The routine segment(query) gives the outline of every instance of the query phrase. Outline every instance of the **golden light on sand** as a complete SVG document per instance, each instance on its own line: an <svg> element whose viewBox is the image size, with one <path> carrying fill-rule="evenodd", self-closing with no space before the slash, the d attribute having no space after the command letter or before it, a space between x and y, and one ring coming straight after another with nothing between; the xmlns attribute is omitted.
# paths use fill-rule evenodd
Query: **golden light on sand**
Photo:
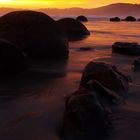
<svg viewBox="0 0 140 140"><path fill-rule="evenodd" d="M63 0L0 0L0 6L3 7L14 7L18 8L16 7L25 8L64 8L75 7L90 8L101 7L99 6L107 5L113 3L140 3L140 0L101 0L97 1L91 0L67 0L69 1Z"/></svg>

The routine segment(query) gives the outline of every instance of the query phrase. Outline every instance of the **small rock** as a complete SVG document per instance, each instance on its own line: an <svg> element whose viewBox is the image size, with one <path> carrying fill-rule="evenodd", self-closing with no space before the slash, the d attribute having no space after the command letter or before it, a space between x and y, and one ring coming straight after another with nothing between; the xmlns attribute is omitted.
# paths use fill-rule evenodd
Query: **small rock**
<svg viewBox="0 0 140 140"><path fill-rule="evenodd" d="M76 19L79 21L83 22L87 22L88 21L87 17L86 17L82 15L80 17L79 15Z"/></svg>
<svg viewBox="0 0 140 140"><path fill-rule="evenodd" d="M134 60L133 66L134 64L134 69L135 71L140 70L140 58L136 60Z"/></svg>
<svg viewBox="0 0 140 140"><path fill-rule="evenodd" d="M94 49L90 47L89 47L82 47L78 49L81 51L90 51Z"/></svg>
<svg viewBox="0 0 140 140"><path fill-rule="evenodd" d="M115 18L110 18L110 21L115 22L120 22L121 21L119 17L113 17Z"/></svg>
<svg viewBox="0 0 140 140"><path fill-rule="evenodd" d="M132 16L128 16L123 20L127 21L132 22L136 21L136 18Z"/></svg>

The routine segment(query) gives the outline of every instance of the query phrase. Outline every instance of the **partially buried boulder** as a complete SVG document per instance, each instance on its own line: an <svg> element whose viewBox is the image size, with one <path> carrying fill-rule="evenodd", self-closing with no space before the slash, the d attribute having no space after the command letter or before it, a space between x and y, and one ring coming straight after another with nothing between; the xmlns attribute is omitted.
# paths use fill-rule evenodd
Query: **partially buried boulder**
<svg viewBox="0 0 140 140"><path fill-rule="evenodd" d="M79 15L76 19L79 21L83 22L87 22L88 21L87 17L86 17L82 15L80 17Z"/></svg>
<svg viewBox="0 0 140 140"><path fill-rule="evenodd" d="M70 41L71 40L79 40L87 36L88 35L90 35L90 33L86 27L79 21L72 18L64 18L57 21L57 22L60 27L65 31Z"/></svg>
<svg viewBox="0 0 140 140"><path fill-rule="evenodd" d="M112 51L116 53L124 54L131 55L140 55L140 45L137 43L122 42L117 42L113 44L112 47Z"/></svg>
<svg viewBox="0 0 140 140"><path fill-rule="evenodd" d="M127 21L132 22L136 21L136 18L132 16L128 16L123 20Z"/></svg>
<svg viewBox="0 0 140 140"><path fill-rule="evenodd" d="M5 15L0 18L0 38L2 38L14 43L27 53L30 57L41 58L52 58L67 57L68 55L68 40L63 31L59 28L54 20L45 14L40 12L30 11L14 11L16 12L12 12Z"/></svg>
<svg viewBox="0 0 140 140"><path fill-rule="evenodd" d="M1 39L0 40L0 76L8 76L19 73L20 72L24 71L27 66L27 58L25 54L18 48L13 44L8 41Z"/></svg>
<svg viewBox="0 0 140 140"><path fill-rule="evenodd" d="M110 18L110 21L115 22L120 22L120 18L118 17L113 17L115 18Z"/></svg>
<svg viewBox="0 0 140 140"><path fill-rule="evenodd" d="M92 93L91 95L90 92L88 90L84 89L80 89L68 97L66 101L63 122L63 126L64 136L66 140L80 140L91 139L96 137L105 136L107 132L107 128L111 127L110 126L110 123L108 114L98 99L97 100L96 94Z"/></svg>
<svg viewBox="0 0 140 140"><path fill-rule="evenodd" d="M88 63L83 72L83 74L81 80L80 87L86 87L86 86L90 80L95 80L105 87L106 88L115 92L122 97L125 97L127 92L128 92L129 85L129 81L128 77L124 75L120 72L118 71L116 67L102 62L91 62L89 63Z"/></svg>

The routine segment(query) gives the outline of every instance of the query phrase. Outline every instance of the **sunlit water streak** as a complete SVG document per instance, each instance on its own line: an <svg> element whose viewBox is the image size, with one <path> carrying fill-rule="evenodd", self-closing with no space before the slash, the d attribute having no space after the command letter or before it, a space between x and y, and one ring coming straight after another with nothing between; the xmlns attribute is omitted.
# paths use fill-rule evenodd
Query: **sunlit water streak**
<svg viewBox="0 0 140 140"><path fill-rule="evenodd" d="M114 128L108 140L138 140L140 137L140 93L140 72L133 72L132 67L133 60L138 57L133 57L125 56L117 54L112 54L111 47L112 44L117 41L137 42L140 43L140 23L138 22L131 23L125 22L116 23L105 20L98 19L94 20L95 19L89 18L93 20L91 20L85 24L91 32L90 36L83 40L74 42L70 42L70 53L69 60L64 62L40 62L33 64L29 71L24 73L19 76L12 78L8 80L0 80L0 92L1 96L0 101L0 139L3 140L56 140L60 139L58 135L58 131L61 124L64 108L64 97L77 89L81 77L81 73L84 67L88 62L92 60L97 61L101 61L109 63L115 65L124 73L131 76L133 80L133 82L130 87L130 92L125 104L118 107L114 110L113 120ZM90 51L79 51L79 47L90 47L94 49ZM15 98L8 98L12 95Z"/></svg>

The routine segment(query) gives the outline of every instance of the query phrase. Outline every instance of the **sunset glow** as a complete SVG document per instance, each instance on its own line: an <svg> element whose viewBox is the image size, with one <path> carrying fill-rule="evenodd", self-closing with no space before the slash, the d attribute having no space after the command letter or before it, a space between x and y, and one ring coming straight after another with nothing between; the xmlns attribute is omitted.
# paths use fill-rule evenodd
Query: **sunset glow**
<svg viewBox="0 0 140 140"><path fill-rule="evenodd" d="M107 5L113 3L131 3L135 4L135 3L139 4L140 2L140 0L100 0L96 1L92 0L67 0L69 1L63 0L0 0L0 6L3 7L7 7L22 8L20 7L25 8L63 8L76 7L89 8L93 8L102 6Z"/></svg>

